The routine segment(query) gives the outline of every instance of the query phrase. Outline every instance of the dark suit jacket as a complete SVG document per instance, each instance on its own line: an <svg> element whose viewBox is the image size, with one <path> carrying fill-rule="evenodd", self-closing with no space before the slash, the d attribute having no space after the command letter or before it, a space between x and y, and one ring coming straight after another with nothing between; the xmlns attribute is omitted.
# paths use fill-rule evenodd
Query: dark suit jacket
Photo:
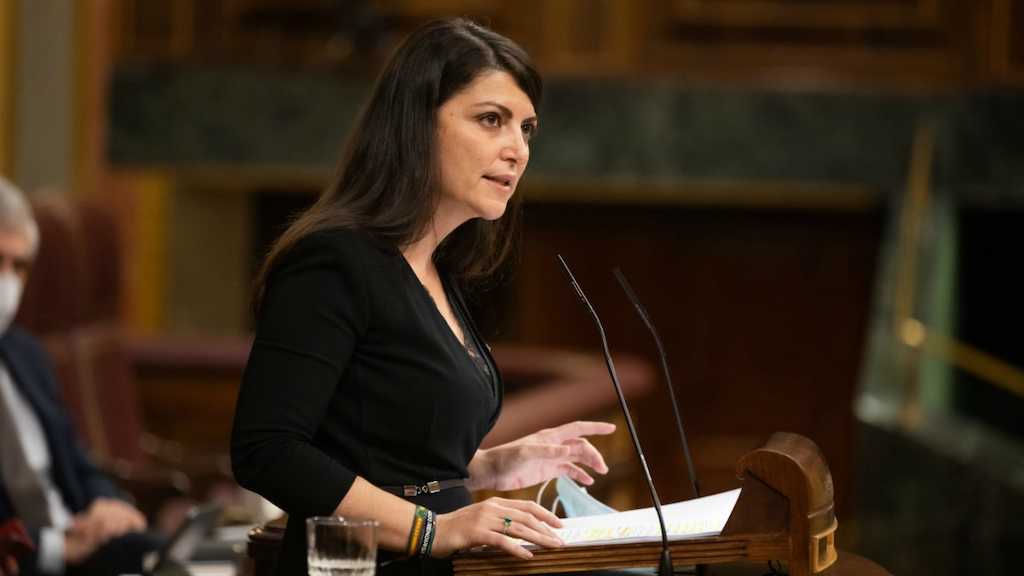
<svg viewBox="0 0 1024 576"><path fill-rule="evenodd" d="M118 497L118 491L106 476L92 463L79 443L69 417L61 402L56 381L48 356L38 342L24 331L12 326L0 338L0 356L16 387L34 409L44 432L50 452L53 480L71 514L84 510L97 497ZM0 521L13 517L15 513L6 488L0 479ZM26 558L21 561L22 574L32 574L37 563L35 558ZM38 533L33 532L32 537L38 544Z"/></svg>

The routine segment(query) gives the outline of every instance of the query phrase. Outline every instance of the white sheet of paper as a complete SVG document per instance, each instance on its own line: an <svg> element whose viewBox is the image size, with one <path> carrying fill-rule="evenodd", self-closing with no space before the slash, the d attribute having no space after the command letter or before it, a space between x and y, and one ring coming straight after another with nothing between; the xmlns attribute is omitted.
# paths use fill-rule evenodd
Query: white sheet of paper
<svg viewBox="0 0 1024 576"><path fill-rule="evenodd" d="M554 530L567 546L596 544L613 542L617 543L657 541L662 538L656 511L651 507L609 514L563 519L563 528ZM662 510L669 539L674 540L720 535L732 512L740 493L740 488L725 492L662 506Z"/></svg>
<svg viewBox="0 0 1024 576"><path fill-rule="evenodd" d="M189 563L187 567L191 576L236 576L236 567L233 563L227 562L201 562L199 563Z"/></svg>

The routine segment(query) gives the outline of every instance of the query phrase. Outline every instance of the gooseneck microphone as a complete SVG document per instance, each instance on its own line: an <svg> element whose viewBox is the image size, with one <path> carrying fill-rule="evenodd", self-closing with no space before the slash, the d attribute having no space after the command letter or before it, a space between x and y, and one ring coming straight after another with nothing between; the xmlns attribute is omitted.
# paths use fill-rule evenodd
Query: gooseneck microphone
<svg viewBox="0 0 1024 576"><path fill-rule="evenodd" d="M626 421L627 427L642 468L654 505L660 526L662 542L662 551L658 571L658 576L671 576L674 571L660 500L654 485L646 459L638 438L610 352L608 343L603 326L596 311L583 292L563 257L559 253L557 257L577 295L592 317L599 333L608 370Z"/></svg>
<svg viewBox="0 0 1024 576"><path fill-rule="evenodd" d="M617 267L613 269L613 273L628 298L631 302L653 338L660 356L661 365L667 388L670 396L678 432L682 445L693 492L695 499L700 496L699 486L678 405L667 361L667 356L659 336L645 308L640 302L627 279L620 269Z"/></svg>

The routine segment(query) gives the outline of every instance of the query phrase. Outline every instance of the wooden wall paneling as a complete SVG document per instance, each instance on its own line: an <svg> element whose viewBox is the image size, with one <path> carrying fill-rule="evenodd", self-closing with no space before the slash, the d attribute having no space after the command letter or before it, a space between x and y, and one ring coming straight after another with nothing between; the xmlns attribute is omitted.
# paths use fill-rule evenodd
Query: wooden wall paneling
<svg viewBox="0 0 1024 576"><path fill-rule="evenodd" d="M337 5L326 0L303 0L295 3L284 0L150 0L118 0L116 49L119 61L175 61L199 59L205 62L244 62L266 64L314 64L330 60L344 23ZM395 2L370 1L366 9L381 19L381 42L390 46L428 20L456 15L470 17L523 43L546 71L571 74L620 72L628 70L636 58L636 3L623 0L567 0L555 2L528 0L515 5L494 0L400 0Z"/></svg>
<svg viewBox="0 0 1024 576"><path fill-rule="evenodd" d="M1011 73L1013 78L1024 81L1024 1L1020 0L1001 0L1012 5L1011 7L1008 20L1012 23L1009 33L1010 37L1008 42L1010 58Z"/></svg>
<svg viewBox="0 0 1024 576"><path fill-rule="evenodd" d="M306 12L328 12L332 10L337 2L333 0L224 0L225 5L229 12L236 14L261 12L270 13L279 13L290 10L300 10Z"/></svg>
<svg viewBox="0 0 1024 576"><path fill-rule="evenodd" d="M497 0L390 0L385 2L377 2L381 9L385 9L408 18L413 18L423 20L460 15L469 17L486 19L500 16L505 3Z"/></svg>
<svg viewBox="0 0 1024 576"><path fill-rule="evenodd" d="M1024 84L1024 0L992 0L992 6L990 22L991 46L990 58L995 81L1002 83Z"/></svg>
<svg viewBox="0 0 1024 576"><path fill-rule="evenodd" d="M706 489L717 490L735 486L734 460L773 431L786 429L812 437L822 448L836 478L837 505L843 510L849 505L856 429L852 408L881 224L880 210L837 212L767 211L735 209L528 204L522 258L514 280L514 328L507 333L518 342L595 350L600 346L594 328L556 266L555 253L564 254L606 324L613 352L632 353L657 361L650 339L609 272L614 265L621 265L656 322L667 347L681 405ZM686 479L664 392L658 390L637 407L637 422L658 484L668 500L686 497Z"/></svg>
<svg viewBox="0 0 1024 576"><path fill-rule="evenodd" d="M306 64L324 60L332 37L339 29L337 6L328 0L306 0L286 2L274 0L115 0L119 7L115 12L117 27L115 42L118 61L137 61L178 62L195 60L206 63Z"/></svg>
<svg viewBox="0 0 1024 576"><path fill-rule="evenodd" d="M191 448L198 448L217 453L226 453L230 444L231 431L240 380L234 375L225 375L140 373L136 371L135 377L147 431L161 438L175 441Z"/></svg>
<svg viewBox="0 0 1024 576"><path fill-rule="evenodd" d="M636 22L638 3L621 0L565 0L557 2L536 2L530 18L541 37L533 54L539 65L546 73L563 74L603 74L627 72L635 62Z"/></svg>
<svg viewBox="0 0 1024 576"><path fill-rule="evenodd" d="M116 36L117 42L115 52L119 61L144 60L180 60L191 54L194 46L196 0L153 1L149 0L119 0L116 21L120 28Z"/></svg>
<svg viewBox="0 0 1024 576"><path fill-rule="evenodd" d="M520 14L525 10L524 6L528 0L512 3L499 0L379 0L374 3L379 11L392 21L393 28L389 35L392 42L397 43L425 22L435 19L459 16L469 18L520 41L519 35L509 27L509 15Z"/></svg>
<svg viewBox="0 0 1024 576"><path fill-rule="evenodd" d="M108 85L113 63L110 40L112 0L94 0L76 5L75 75L76 93L74 115L75 119L73 181L75 194L88 196L111 197L111 192L107 186L107 166Z"/></svg>
<svg viewBox="0 0 1024 576"><path fill-rule="evenodd" d="M231 62L245 61L246 59L265 58L265 44L253 41L245 36L238 26L238 20L244 16L245 0L207 0L197 6L196 52L207 58L218 58Z"/></svg>
<svg viewBox="0 0 1024 576"><path fill-rule="evenodd" d="M330 0L206 0L201 8L207 16L200 32L204 52L211 53L228 62L255 62L272 65L309 65L330 61L338 51L343 58L352 56L351 47L337 51L337 40L342 31L342 9L352 3L340 3Z"/></svg>
<svg viewBox="0 0 1024 576"><path fill-rule="evenodd" d="M665 5L651 4L652 14L648 20L649 54L644 61L649 72L686 74L718 79L780 84L842 84L953 85L963 82L971 67L970 16L973 5L965 0L902 0L890 2L845 1L835 2L800 2L789 0L677 0Z"/></svg>
<svg viewBox="0 0 1024 576"><path fill-rule="evenodd" d="M812 2L793 0L675 0L672 4L676 21L692 25L744 28L822 29L833 30L853 30L862 31L887 28L902 29L918 28L929 29L940 25L940 0L892 0L885 2L854 0L823 2Z"/></svg>
<svg viewBox="0 0 1024 576"><path fill-rule="evenodd" d="M118 61L187 61L296 65L339 65L352 69L375 70L394 44L428 19L465 14L523 43L546 74L604 76L669 75L746 84L778 86L866 86L947 87L987 80L992 73L1000 81L1019 79L1024 62L1021 0L834 0L826 2L795 0L523 0L515 4L493 0L368 0L365 5L337 4L328 0L112 0L118 7L114 15ZM373 20L366 31L343 13L353 9ZM991 35L977 29L977 20L991 10Z"/></svg>
<svg viewBox="0 0 1024 576"><path fill-rule="evenodd" d="M750 209L776 209L803 211L862 211L878 206L879 190L865 184L806 180L802 181L759 179L679 179L638 185L634 182L605 178L574 177L569 181L542 176L531 176L523 191L526 201L539 204L560 203L603 204L667 207L700 207Z"/></svg>

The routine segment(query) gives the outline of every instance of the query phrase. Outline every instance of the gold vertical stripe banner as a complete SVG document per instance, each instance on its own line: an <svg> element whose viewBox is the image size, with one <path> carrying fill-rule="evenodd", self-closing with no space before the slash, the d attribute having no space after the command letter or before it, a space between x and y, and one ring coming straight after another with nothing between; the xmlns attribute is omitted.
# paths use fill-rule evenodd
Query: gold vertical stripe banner
<svg viewBox="0 0 1024 576"><path fill-rule="evenodd" d="M13 178L14 149L13 144L15 110L14 85L15 71L16 30L15 21L17 17L16 10L16 0L0 0L0 174Z"/></svg>
<svg viewBox="0 0 1024 576"><path fill-rule="evenodd" d="M140 334L158 333L165 328L165 309L168 259L167 252L167 236L168 206L174 185L173 181L165 172L140 170L134 171L111 172L108 177L111 197L115 198L125 251L124 289L125 299L121 311L129 329Z"/></svg>
<svg viewBox="0 0 1024 576"><path fill-rule="evenodd" d="M110 0L91 0L74 4L74 40L72 44L74 69L74 94L72 104L72 115L74 122L72 137L72 169L73 193L82 196L109 195L105 187L106 163L106 116L107 82L112 65L110 51L110 22L113 8Z"/></svg>
<svg viewBox="0 0 1024 576"><path fill-rule="evenodd" d="M133 277L134 305L131 315L134 327L142 333L155 333L165 328L165 307L166 297L164 290L167 284L167 210L172 183L165 175L154 173L138 173L134 179L135 210L133 240L138 248L132 266L135 273Z"/></svg>

